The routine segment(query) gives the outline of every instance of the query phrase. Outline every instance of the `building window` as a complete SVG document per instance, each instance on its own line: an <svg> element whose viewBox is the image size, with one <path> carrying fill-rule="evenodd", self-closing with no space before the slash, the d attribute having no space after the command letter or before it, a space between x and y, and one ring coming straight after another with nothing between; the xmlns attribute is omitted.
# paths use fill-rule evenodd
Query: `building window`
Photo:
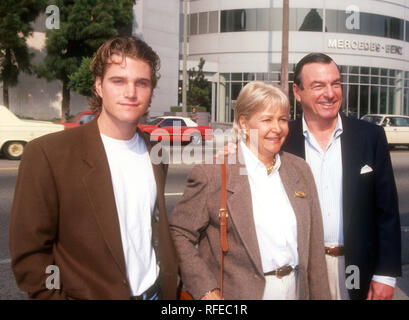
<svg viewBox="0 0 409 320"><path fill-rule="evenodd" d="M213 12L209 12L209 33L218 33L219 31L218 22L219 24L219 12L217 11L211 11Z"/></svg>
<svg viewBox="0 0 409 320"><path fill-rule="evenodd" d="M240 9L236 10L229 10L221 11L221 32L229 32L252 31L256 31L256 9Z"/></svg>
<svg viewBox="0 0 409 320"><path fill-rule="evenodd" d="M409 20L405 21L406 29L406 41L408 41L409 43L409 21L407 21Z"/></svg>
<svg viewBox="0 0 409 320"><path fill-rule="evenodd" d="M296 8L290 9L289 20L289 31L308 31L323 32L323 10L314 8L313 9Z"/></svg>
<svg viewBox="0 0 409 320"><path fill-rule="evenodd" d="M247 9L225 10L221 11L221 32L232 32L255 31L280 31L282 28L282 8L258 8L256 9ZM314 31L321 32L323 27L323 9L314 9L292 8L289 13L289 31Z"/></svg>
<svg viewBox="0 0 409 320"><path fill-rule="evenodd" d="M385 114L386 113L387 113L388 94L388 88L386 87L380 87L380 104L379 113Z"/></svg>
<svg viewBox="0 0 409 320"><path fill-rule="evenodd" d="M347 22L351 14L344 11L328 9L327 8L326 13L325 32L358 34L365 35L383 37L401 40L404 40L403 36L404 26L404 20L393 17L386 16L362 12L359 15L359 24L358 28L348 27Z"/></svg>
<svg viewBox="0 0 409 320"><path fill-rule="evenodd" d="M409 115L409 89L407 88L405 88L404 91L404 103L403 114L408 115Z"/></svg>
<svg viewBox="0 0 409 320"><path fill-rule="evenodd" d="M365 114L374 113L385 113L409 115L409 71L379 68L375 68L363 66L354 66L340 65L342 82L343 98L342 111L348 115L353 117L360 118ZM269 67L270 72L247 73L220 73L220 92L218 109L219 111L217 121L226 122L232 121L234 114L234 105L240 91L249 81L255 80L279 84L281 76L281 64L270 64ZM289 97L291 106L291 118L300 116L302 112L301 107L295 100L291 89L293 81L293 71L289 71ZM289 65L289 70L295 67L294 65Z"/></svg>
<svg viewBox="0 0 409 320"><path fill-rule="evenodd" d="M194 35L198 34L198 14L196 13L194 13L189 15L189 22L190 28L189 33L190 35Z"/></svg>
<svg viewBox="0 0 409 320"><path fill-rule="evenodd" d="M199 34L204 34L208 33L208 12L203 12L199 13Z"/></svg>
<svg viewBox="0 0 409 320"><path fill-rule="evenodd" d="M370 99L369 92L369 86L366 85L362 86L361 84L360 89L360 93L359 106L358 104L359 109L358 111L359 117L368 113L369 113L370 103L369 97Z"/></svg>
<svg viewBox="0 0 409 320"><path fill-rule="evenodd" d="M359 13L359 26L348 26L348 19L351 18L351 14L341 10L325 9L325 29L323 20L324 14L324 10L315 8L290 8L289 17L289 31L296 31L325 32L354 34L374 36L409 41L409 22L398 18L363 12ZM224 10L220 11L220 20L218 11L195 13L190 14L190 35L219 32L219 19L220 21L220 32L270 31L281 31L282 27L282 8L256 8L254 9L246 9ZM403 37L406 29L406 39Z"/></svg>

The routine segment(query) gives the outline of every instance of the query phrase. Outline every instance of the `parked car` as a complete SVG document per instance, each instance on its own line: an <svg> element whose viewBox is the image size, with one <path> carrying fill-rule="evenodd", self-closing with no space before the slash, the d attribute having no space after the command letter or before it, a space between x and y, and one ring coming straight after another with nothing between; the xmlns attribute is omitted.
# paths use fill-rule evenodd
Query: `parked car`
<svg viewBox="0 0 409 320"><path fill-rule="evenodd" d="M149 134L152 141L168 141L173 142L178 141L182 143L191 143L195 145L200 145L202 142L213 138L212 132L212 128L208 126L199 125L189 118L173 116L161 116L163 117L158 117L146 124L139 124L138 126L140 130Z"/></svg>
<svg viewBox="0 0 409 320"><path fill-rule="evenodd" d="M388 114L366 114L361 119L381 126L384 128L386 135L388 143L391 147L398 145L409 145L409 116L394 115Z"/></svg>
<svg viewBox="0 0 409 320"><path fill-rule="evenodd" d="M81 125L89 122L94 119L97 114L91 111L83 111L79 113L70 121L65 123L61 123L64 125L64 129L70 129L75 127L79 127Z"/></svg>
<svg viewBox="0 0 409 320"><path fill-rule="evenodd" d="M0 149L7 158L11 160L19 160L23 153L24 147L29 141L46 134L64 130L64 126L61 124L54 124L50 122L31 120L23 120L14 115L8 108L0 105Z"/></svg>

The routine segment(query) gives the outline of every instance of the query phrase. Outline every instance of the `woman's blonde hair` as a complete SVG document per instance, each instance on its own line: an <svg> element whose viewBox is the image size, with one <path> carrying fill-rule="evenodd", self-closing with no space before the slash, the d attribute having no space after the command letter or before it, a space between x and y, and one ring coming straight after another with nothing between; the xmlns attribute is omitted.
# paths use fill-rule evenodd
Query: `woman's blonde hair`
<svg viewBox="0 0 409 320"><path fill-rule="evenodd" d="M242 115L247 119L256 113L268 107L272 106L275 108L282 108L289 115L290 106L288 97L282 90L281 88L273 84L260 81L253 81L250 82L242 88L236 102L234 109L234 119L233 128L237 136L239 136L240 126L239 120Z"/></svg>

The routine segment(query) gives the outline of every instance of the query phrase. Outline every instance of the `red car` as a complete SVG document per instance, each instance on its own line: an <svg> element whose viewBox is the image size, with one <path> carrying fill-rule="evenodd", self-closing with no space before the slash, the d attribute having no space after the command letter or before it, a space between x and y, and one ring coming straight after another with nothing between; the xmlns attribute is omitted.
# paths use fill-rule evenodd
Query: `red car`
<svg viewBox="0 0 409 320"><path fill-rule="evenodd" d="M62 124L64 125L64 129L69 129L80 126L81 125L89 122L93 119L94 119L97 114L91 111L85 111L78 113L74 118L74 119L69 122L63 123Z"/></svg>
<svg viewBox="0 0 409 320"><path fill-rule="evenodd" d="M203 126L198 124L189 118L172 116L164 116L156 118L147 124L139 124L138 126L140 130L149 134L152 141L163 141L192 143L199 146L203 141L209 140L213 138L211 126Z"/></svg>

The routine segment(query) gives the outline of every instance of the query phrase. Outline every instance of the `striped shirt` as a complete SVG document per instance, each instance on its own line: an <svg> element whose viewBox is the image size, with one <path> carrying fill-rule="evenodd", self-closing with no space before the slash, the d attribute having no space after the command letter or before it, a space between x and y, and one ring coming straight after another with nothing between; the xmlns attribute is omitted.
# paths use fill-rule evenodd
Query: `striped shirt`
<svg viewBox="0 0 409 320"><path fill-rule="evenodd" d="M305 137L305 146L306 160L312 171L317 188L320 202L323 220L324 230L324 242L328 244L343 245L344 241L343 236L343 227L342 212L343 208L342 199L342 168L341 145L341 141L340 137L343 131L342 122L339 115L336 127L324 151L320 146L313 135L309 131L303 115L302 119L303 127L303 133Z"/></svg>

